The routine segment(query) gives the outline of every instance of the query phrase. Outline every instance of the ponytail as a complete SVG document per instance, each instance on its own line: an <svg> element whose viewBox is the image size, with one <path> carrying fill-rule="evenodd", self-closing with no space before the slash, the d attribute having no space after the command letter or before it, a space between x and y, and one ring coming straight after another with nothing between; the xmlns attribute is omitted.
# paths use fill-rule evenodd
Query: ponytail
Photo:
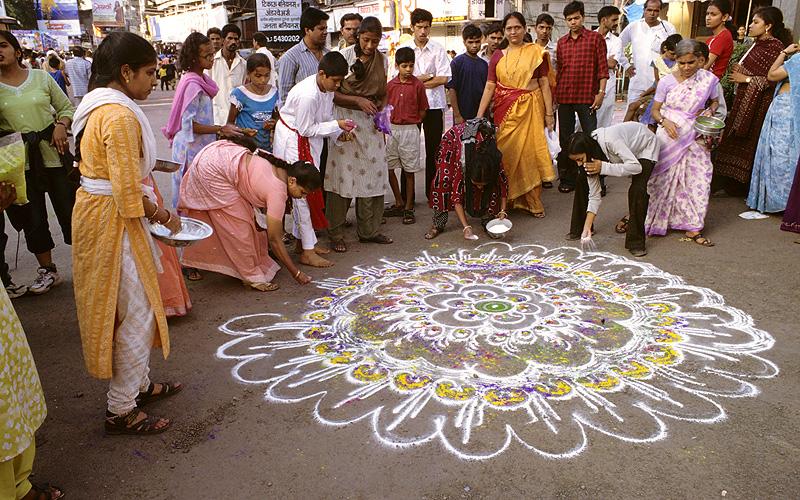
<svg viewBox="0 0 800 500"><path fill-rule="evenodd" d="M231 142L247 149L252 153L267 161L274 166L287 172L288 176L296 178L299 186L310 192L314 191L321 187L321 180L320 173L313 164L303 161L298 161L292 164L258 147L254 140L250 136L234 137L226 137L222 140L227 140Z"/></svg>
<svg viewBox="0 0 800 500"><path fill-rule="evenodd" d="M793 41L793 35L791 30L785 27L783 15L781 10L775 7L767 6L758 8L753 15L759 17L767 24L772 26L771 35L783 43L784 47L791 45Z"/></svg>

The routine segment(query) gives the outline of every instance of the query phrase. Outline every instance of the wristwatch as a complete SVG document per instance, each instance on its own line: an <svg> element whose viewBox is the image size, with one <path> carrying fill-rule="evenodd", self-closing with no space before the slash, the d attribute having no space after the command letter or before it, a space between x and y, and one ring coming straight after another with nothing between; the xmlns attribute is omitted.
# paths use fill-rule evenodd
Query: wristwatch
<svg viewBox="0 0 800 500"><path fill-rule="evenodd" d="M751 77L747 77L745 81L745 82L749 84L750 82L751 84Z"/></svg>
<svg viewBox="0 0 800 500"><path fill-rule="evenodd" d="M665 117L661 116L663 117L658 121L659 126L660 125L665 121Z"/></svg>

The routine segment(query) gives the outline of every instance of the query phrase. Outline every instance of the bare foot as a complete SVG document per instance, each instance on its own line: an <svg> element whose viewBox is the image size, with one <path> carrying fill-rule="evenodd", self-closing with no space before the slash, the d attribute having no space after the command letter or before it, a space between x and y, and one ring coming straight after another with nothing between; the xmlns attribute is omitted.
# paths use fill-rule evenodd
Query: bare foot
<svg viewBox="0 0 800 500"><path fill-rule="evenodd" d="M325 255L330 253L330 249L325 248L318 245L315 245L315 246L314 250L316 254L321 255Z"/></svg>
<svg viewBox="0 0 800 500"><path fill-rule="evenodd" d="M314 250L303 251L303 252L300 258L300 263L310 266L315 267L329 267L334 265L334 263L323 258L319 256Z"/></svg>

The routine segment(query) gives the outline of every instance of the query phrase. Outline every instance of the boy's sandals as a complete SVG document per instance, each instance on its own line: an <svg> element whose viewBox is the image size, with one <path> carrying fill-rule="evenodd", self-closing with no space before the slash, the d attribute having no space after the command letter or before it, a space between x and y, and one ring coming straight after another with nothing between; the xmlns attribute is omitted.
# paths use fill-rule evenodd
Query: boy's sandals
<svg viewBox="0 0 800 500"><path fill-rule="evenodd" d="M680 239L680 241L693 241L698 244L704 246L709 247L713 247L714 243L700 233L692 237L686 236Z"/></svg>
<svg viewBox="0 0 800 500"><path fill-rule="evenodd" d="M617 224L615 228L616 233L618 233L622 234L627 232L629 220L628 216L624 216Z"/></svg>
<svg viewBox="0 0 800 500"><path fill-rule="evenodd" d="M336 239L331 239L332 247L331 247L335 252L339 253L343 253L347 251L347 248L344 239L334 240Z"/></svg>
<svg viewBox="0 0 800 500"><path fill-rule="evenodd" d="M558 187L558 191L562 193L569 193L573 191L574 191L575 188L562 184Z"/></svg>
<svg viewBox="0 0 800 500"><path fill-rule="evenodd" d="M243 280L242 283L245 288L251 288L258 291L264 292L277 290L280 287L276 284L268 282L257 282L253 283L249 282Z"/></svg>
<svg viewBox="0 0 800 500"><path fill-rule="evenodd" d="M414 210L412 209L407 209L409 210L404 210L403 215L403 219L402 223L406 225L414 224L415 223L415 219Z"/></svg>
<svg viewBox="0 0 800 500"><path fill-rule="evenodd" d="M382 234L378 234L378 235L372 238L359 238L359 242L363 243L390 244L393 243L393 240L386 236Z"/></svg>
<svg viewBox="0 0 800 500"><path fill-rule="evenodd" d="M23 500L57 500L65 497L65 492L59 487L46 484L42 486L31 484L31 490L23 497Z"/></svg>
<svg viewBox="0 0 800 500"><path fill-rule="evenodd" d="M151 415L133 424L140 412L138 408L134 407L128 414L119 416L114 414L107 410L106 413L105 430L106 434L113 435L129 434L138 435L145 435L158 434L164 432L171 426L171 421L161 427L156 427L161 419Z"/></svg>
<svg viewBox="0 0 800 500"><path fill-rule="evenodd" d="M383 215L385 217L400 217L404 216L404 205L398 206L396 205L392 207L384 210Z"/></svg>
<svg viewBox="0 0 800 500"><path fill-rule="evenodd" d="M191 281L197 281L202 280L202 276L197 268L182 268L182 272L185 277Z"/></svg>
<svg viewBox="0 0 800 500"><path fill-rule="evenodd" d="M430 228L430 230L424 235L425 239L433 239L435 238L445 230L436 226L434 226Z"/></svg>
<svg viewBox="0 0 800 500"><path fill-rule="evenodd" d="M155 389L155 384L151 382L146 392L139 392L139 395L134 399L138 408L142 408L149 404L156 402L156 401L170 397L180 392L183 387L180 383L174 382L164 382L160 383L161 387L160 393L152 394Z"/></svg>

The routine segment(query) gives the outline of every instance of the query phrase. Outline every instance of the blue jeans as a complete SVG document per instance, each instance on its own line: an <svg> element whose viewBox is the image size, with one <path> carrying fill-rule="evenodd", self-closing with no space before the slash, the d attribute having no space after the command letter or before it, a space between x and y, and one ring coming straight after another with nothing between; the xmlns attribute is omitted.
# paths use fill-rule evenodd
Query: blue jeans
<svg viewBox="0 0 800 500"><path fill-rule="evenodd" d="M583 132L589 134L597 128L597 119L595 111L590 109L590 104L564 104L560 103L558 106L558 119L560 144L562 149L557 158L558 169L560 181L560 185L572 189L576 188L577 165L574 161L570 160L565 149L569 138L575 131L575 114L577 113Z"/></svg>

